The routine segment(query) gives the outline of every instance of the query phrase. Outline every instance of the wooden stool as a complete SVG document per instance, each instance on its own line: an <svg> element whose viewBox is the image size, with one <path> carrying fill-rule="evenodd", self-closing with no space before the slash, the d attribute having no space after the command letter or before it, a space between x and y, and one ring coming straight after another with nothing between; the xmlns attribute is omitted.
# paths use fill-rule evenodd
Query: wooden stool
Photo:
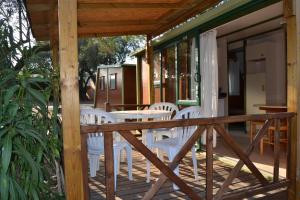
<svg viewBox="0 0 300 200"><path fill-rule="evenodd" d="M256 132L257 126L263 126L265 122L264 120L258 120L256 121L250 121L250 131L249 129L250 142L252 142L255 135L256 135L257 131Z"/></svg>

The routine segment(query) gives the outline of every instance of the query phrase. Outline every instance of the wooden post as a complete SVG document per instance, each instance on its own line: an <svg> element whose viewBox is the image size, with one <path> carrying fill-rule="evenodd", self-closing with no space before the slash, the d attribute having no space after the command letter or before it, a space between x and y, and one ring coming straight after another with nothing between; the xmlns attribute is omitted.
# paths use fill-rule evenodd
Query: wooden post
<svg viewBox="0 0 300 200"><path fill-rule="evenodd" d="M84 186L84 178L82 160L81 149L80 122L79 90L78 83L78 59L77 18L77 1L71 0L58 0L58 13L59 35L59 48L60 72L61 94L62 109L63 135L64 160L65 172L65 177L66 195L67 199L87 199L87 192Z"/></svg>
<svg viewBox="0 0 300 200"><path fill-rule="evenodd" d="M280 156L280 120L276 118L275 123L274 141L274 163L273 178L273 182L277 182L279 179L279 174Z"/></svg>
<svg viewBox="0 0 300 200"><path fill-rule="evenodd" d="M141 79L142 75L141 73L142 57L141 59L140 55L135 56L137 57L136 73L136 88L137 94L136 92L137 96L137 104L143 104L143 102L141 102Z"/></svg>
<svg viewBox="0 0 300 200"><path fill-rule="evenodd" d="M209 126L207 129L206 138L206 200L210 200L213 199L213 126Z"/></svg>
<svg viewBox="0 0 300 200"><path fill-rule="evenodd" d="M299 46L299 29L297 38L297 31L296 18L294 9L300 6L299 1L295 1L297 4L297 6L293 7L293 0L284 0L284 14L287 24L287 103L289 112L295 112L300 113L299 97L300 93L300 89L299 84L300 80L299 76L300 72L299 59L299 48L297 49L297 42ZM300 125L300 118L296 116L292 119L291 126L291 130L290 143L289 141L290 146L288 146L290 154L290 157L288 165L288 172L290 183L288 193L289 199L300 199L300 174L296 172L300 170L300 166L299 151L300 137L297 133L299 129Z"/></svg>
<svg viewBox="0 0 300 200"><path fill-rule="evenodd" d="M151 35L147 35L146 57L147 63L149 67L149 83L150 99L150 104L153 104L154 102L154 90L153 75L154 71L153 66L153 47L151 45L151 40L152 36Z"/></svg>
<svg viewBox="0 0 300 200"><path fill-rule="evenodd" d="M111 132L105 132L104 135L104 140L105 166L105 175L106 193L106 199L111 200L115 199L115 194L114 187L115 189L114 176L114 165L113 138L113 132L109 131Z"/></svg>
<svg viewBox="0 0 300 200"><path fill-rule="evenodd" d="M105 105L105 111L107 112L111 112L112 111L110 105L110 103L109 102L105 102L104 107Z"/></svg>
<svg viewBox="0 0 300 200"><path fill-rule="evenodd" d="M55 1L54 0L51 4L51 12L49 13L50 29L50 41L51 55L53 70L53 78L52 82L53 92L53 108L54 108L53 112L55 115L59 111L54 109L59 107L59 80L59 52L58 33L58 23L57 25L58 16L57 5Z"/></svg>

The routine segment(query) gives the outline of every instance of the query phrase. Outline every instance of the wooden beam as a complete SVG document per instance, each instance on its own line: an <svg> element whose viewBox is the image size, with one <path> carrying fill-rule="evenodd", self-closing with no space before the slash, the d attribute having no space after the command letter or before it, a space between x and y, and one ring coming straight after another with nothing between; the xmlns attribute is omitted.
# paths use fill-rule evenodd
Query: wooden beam
<svg viewBox="0 0 300 200"><path fill-rule="evenodd" d="M78 44L77 35L77 1L71 0L59 0L58 3L59 31L60 69L61 95L62 106L63 138L64 158L66 195L67 199L87 199L87 191L85 191L84 183L84 179L81 150L80 123L79 95L78 80L78 49L77 42Z"/></svg>
<svg viewBox="0 0 300 200"><path fill-rule="evenodd" d="M207 129L206 138L206 200L210 200L213 199L213 126L209 126Z"/></svg>
<svg viewBox="0 0 300 200"><path fill-rule="evenodd" d="M108 26L106 27L115 26L123 26L134 25L138 26L139 25L143 26L146 25L153 25L157 26L158 24L163 25L161 24L166 24L166 22L161 22L163 21L158 22L155 20L110 20L93 22L81 21L79 19L78 26L81 27L97 27Z"/></svg>
<svg viewBox="0 0 300 200"><path fill-rule="evenodd" d="M141 9L146 8L144 9L151 8L157 8L162 9L160 8L169 9L174 9L179 10L177 9L183 10L190 9L195 4L186 4L182 5L178 3L155 3L151 2L147 3L138 3L140 2L132 3L106 3L97 2L93 3L79 3L78 8L81 9L109 9L128 8Z"/></svg>
<svg viewBox="0 0 300 200"><path fill-rule="evenodd" d="M153 75L154 71L153 67L153 47L151 45L151 41L152 37L151 35L147 35L146 44L146 57L147 63L149 67L149 83L150 99L150 104L153 104L154 102L154 92Z"/></svg>
<svg viewBox="0 0 300 200"><path fill-rule="evenodd" d="M293 2L292 0L284 0L284 14L287 24L287 70L287 99L288 111L292 111L300 113L300 88L299 86L300 80L299 76L300 72L299 59L297 62L297 57L299 57L299 48L297 51L297 42L299 45L299 34L297 38L297 31L296 16L293 15L294 11ZM298 153L300 141L300 137L298 133L300 126L300 117L294 117L291 122L291 134L289 143L289 147L290 157L288 165L288 172L290 183L289 187L288 192L289 199L293 199L300 200L300 196L299 192L300 188L300 174L296 172L300 170L299 156L300 154ZM298 1L295 2L299 3Z"/></svg>
<svg viewBox="0 0 300 200"><path fill-rule="evenodd" d="M208 125L221 124L225 124L232 123L250 121L263 121L275 119L289 119L295 117L295 113L290 113L271 113L267 114L247 115L230 116L222 117L203 118L199 119L177 120L167 120L156 122L157 121L143 122L118 123L116 124L104 124L100 126L98 125L85 125L81 126L82 134L92 133L96 132L115 131L125 130L148 129L169 128L180 127ZM254 139L254 141L257 140L258 134ZM267 129L268 127L264 128Z"/></svg>
<svg viewBox="0 0 300 200"><path fill-rule="evenodd" d="M115 199L115 193L114 188L115 190L114 175L114 158L113 139L113 132L106 132L104 135L104 141L105 167L105 175L106 193L106 199L111 200Z"/></svg>

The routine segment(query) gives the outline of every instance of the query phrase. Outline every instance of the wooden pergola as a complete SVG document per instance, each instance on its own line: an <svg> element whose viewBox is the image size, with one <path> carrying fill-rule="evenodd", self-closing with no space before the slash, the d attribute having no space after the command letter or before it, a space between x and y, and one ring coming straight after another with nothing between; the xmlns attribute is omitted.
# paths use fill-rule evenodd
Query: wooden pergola
<svg viewBox="0 0 300 200"><path fill-rule="evenodd" d="M87 184L84 172L86 166L82 164L82 155L87 152L82 152L82 146L84 142L81 141L80 130L80 117L78 78L78 37L85 37L111 36L126 35L138 35L142 34L147 35L147 61L150 66L152 58L152 49L150 43L151 38L161 34L201 12L217 4L221 0L24 0L30 20L32 30L34 37L38 40L50 40L52 51L52 59L55 66L60 66L61 101L62 105L63 131L66 193L67 199L87 199L87 193L86 188ZM290 112L298 112L300 109L300 103L299 98L300 90L299 83L300 79L299 54L299 29L297 37L297 25L296 16L292 14L296 6L293 8L292 0L285 0L286 4L287 33L288 41L287 45L288 55L288 107ZM300 167L297 163L297 144L300 144L297 126L300 127L300 118L293 120L292 143L292 147L290 163L290 172L295 178L292 183L289 191L290 195L294 199L300 199L300 179L297 175L297 171ZM151 70L149 80L152 80ZM149 90L153 94L153 87Z"/></svg>
<svg viewBox="0 0 300 200"><path fill-rule="evenodd" d="M220 0L112 0L28 0L24 0L28 13L34 37L38 40L50 40L54 66L60 66L61 96L63 127L64 152L66 195L68 199L85 199L87 194L86 188L87 184L84 177L82 161L82 150L80 134L80 122L79 118L80 114L78 80L78 37L118 36L125 35L147 35L148 63L150 63L151 55L150 39L179 24L199 13L217 4Z"/></svg>

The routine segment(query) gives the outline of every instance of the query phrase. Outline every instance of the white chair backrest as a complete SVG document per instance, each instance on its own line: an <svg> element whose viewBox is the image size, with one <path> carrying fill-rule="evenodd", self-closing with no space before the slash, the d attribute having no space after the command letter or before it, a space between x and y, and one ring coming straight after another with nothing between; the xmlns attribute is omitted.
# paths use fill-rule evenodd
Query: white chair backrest
<svg viewBox="0 0 300 200"><path fill-rule="evenodd" d="M109 123L113 123L117 122L116 120L111 114L100 109L95 108L95 109L86 108L80 110L80 123L83 124L100 124Z"/></svg>
<svg viewBox="0 0 300 200"><path fill-rule="evenodd" d="M196 118L200 118L202 117L200 113L200 107L198 106L192 106L185 108L180 111L175 115L174 119L187 119ZM175 134L176 132L178 139L179 137L179 144L182 145L189 139L194 132L196 130L197 126L189 126L187 127L179 127L175 128Z"/></svg>
<svg viewBox="0 0 300 200"><path fill-rule="evenodd" d="M111 114L100 109L94 108L96 109L91 109L87 108L89 109L81 109L80 112L80 123L83 124L99 124L97 125L108 123L116 123L117 121ZM88 137L91 139L97 137L102 137L102 133L90 133ZM119 139L117 135L114 132L114 136L117 140ZM103 139L104 138L100 139L103 140Z"/></svg>
<svg viewBox="0 0 300 200"><path fill-rule="evenodd" d="M159 102L161 103L156 103L151 105L149 108L151 110L161 110L170 111L171 113L171 115L163 117L162 120L170 120L172 116L174 113L174 111L176 115L179 111L178 107L175 104L167 102Z"/></svg>

